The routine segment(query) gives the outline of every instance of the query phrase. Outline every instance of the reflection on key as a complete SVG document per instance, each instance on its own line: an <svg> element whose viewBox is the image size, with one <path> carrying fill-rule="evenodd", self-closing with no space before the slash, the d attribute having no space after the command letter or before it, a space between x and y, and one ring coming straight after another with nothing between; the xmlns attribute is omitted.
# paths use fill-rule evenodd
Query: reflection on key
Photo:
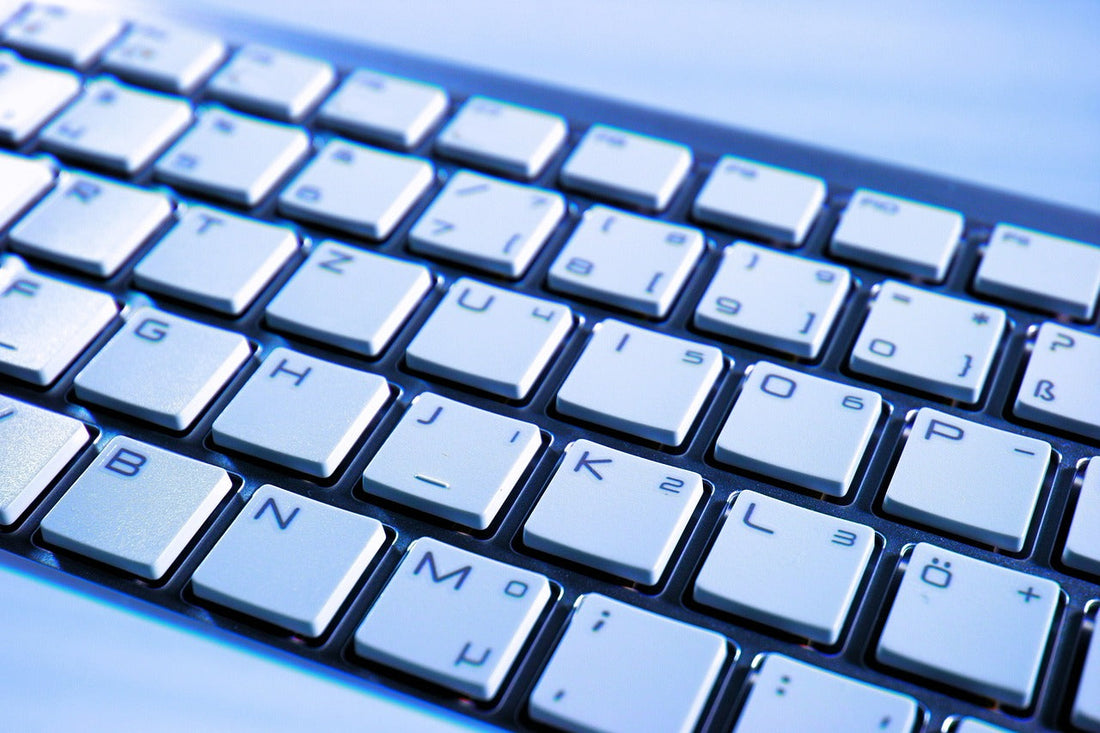
<svg viewBox="0 0 1100 733"><path fill-rule="evenodd" d="M606 731L616 733L634 733L638 731L676 731L684 733L694 730L706 701L727 656L727 641L719 634L661 616L595 593L580 596L565 631L530 697L530 713L536 721L571 731Z"/></svg>
<svg viewBox="0 0 1100 733"><path fill-rule="evenodd" d="M427 537L414 540L388 583L354 634L355 654L391 666L481 701L493 700L552 594L546 577L488 559Z"/></svg>
<svg viewBox="0 0 1100 733"><path fill-rule="evenodd" d="M12 525L57 477L63 468L80 452L90 439L89 430L82 422L5 396L0 393L0 466L4 467L0 474L0 525Z"/></svg>
<svg viewBox="0 0 1100 733"><path fill-rule="evenodd" d="M257 489L231 525L191 577L195 595L308 637L320 636L331 623L341 605L385 541L385 531L379 521L269 485Z"/></svg>
<svg viewBox="0 0 1100 733"><path fill-rule="evenodd" d="M1020 708L1030 707L1062 590L1057 583L951 552L922 542L912 549L906 570L877 646L876 658L884 664Z"/></svg>

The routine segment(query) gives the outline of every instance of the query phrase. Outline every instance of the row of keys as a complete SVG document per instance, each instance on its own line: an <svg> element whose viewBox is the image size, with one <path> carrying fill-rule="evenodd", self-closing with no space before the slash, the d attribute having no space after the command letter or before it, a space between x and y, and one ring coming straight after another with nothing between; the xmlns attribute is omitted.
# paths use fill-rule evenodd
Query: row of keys
<svg viewBox="0 0 1100 733"><path fill-rule="evenodd" d="M308 140L300 131L212 110L158 165L158 174L171 183L246 205L257 203L303 157ZM44 148L130 174L143 167L191 123L190 107L182 100L143 92L103 79L90 83L81 98L44 131ZM425 162L388 159L391 170L375 168L387 159L361 147L353 157L346 142L329 151L332 159L345 165L319 165L281 198L285 213L370 238L384 238L407 208L426 189L431 173ZM1100 289L1100 254L1094 246L1003 224L995 228L974 281L976 291L1030 307L1091 319ZM944 279L963 230L959 213L859 188L844 210L830 248L834 254L866 265L936 281ZM715 167L693 206L696 219L779 241L800 242L822 203L825 185L818 179L726 155ZM660 210L683 180L692 157L685 147L597 125L587 133L561 172L565 185L620 203ZM483 98L471 98L438 138L441 152L506 175L532 178L564 139L564 121L555 116ZM264 48L245 47L210 85L212 93L246 110L290 120L301 103L292 98L278 101L275 89L296 89L298 96L331 85L331 69L321 63ZM76 81L62 72L22 62L10 55L0 61L0 82L30 101L32 109L9 109L4 118L41 120L74 97ZM408 125L427 130L424 113L440 114L446 98L442 90L364 71L350 76L334 99L346 108L372 107L355 96L384 91L421 108L404 116ZM443 245L444 255L490 271L518 277L537 248L522 230L506 234L501 252L468 252L470 246ZM365 176L392 182L397 188L382 197L383 211L356 212L351 194L339 195ZM634 303L619 283L609 288L585 282L611 304L650 315L663 315L669 307L659 296ZM649 277L665 276L664 297L677 292L672 278L658 268ZM381 128L365 138L392 142L399 133ZM26 135L13 127L5 133L15 141ZM289 73L303 77L300 84L284 84ZM438 233L449 231L447 217L439 217ZM340 130L356 128L338 113ZM218 165L236 152L234 166ZM601 272L615 272L614 264L604 263ZM371 160L358 165L346 165L363 156ZM241 94L235 85L255 88ZM690 268L689 256L678 264Z"/></svg>
<svg viewBox="0 0 1100 733"><path fill-rule="evenodd" d="M1058 584L923 544L909 552L901 584L891 604L875 655L885 664L1021 708L1030 706L1061 595ZM543 577L426 539L415 542L354 635L356 653L482 700L493 699L550 598L551 589ZM308 637L322 634L385 542L384 528L374 520L269 486L258 489L191 578L196 596ZM739 493L702 567L693 592L698 602L815 640L835 640L865 573L874 542L870 529L748 492ZM233 486L224 470L123 437L111 440L41 522L44 541L150 579L163 578ZM626 715L633 706L596 706L584 693L592 659L623 659L619 654L592 653L628 644L645 655L677 649L677 720L694 721L726 656L725 639L595 595L582 598L531 699L534 717L569 728L603 709ZM72 420L12 401L4 412L44 427L43 436L59 438L53 474L89 439L71 430ZM742 724L802 707L794 701L755 700L753 693L746 704ZM601 671L604 691L633 696L640 689L629 672L617 665ZM794 665L780 686L826 684L793 679L816 674ZM669 643L638 647L630 640L643 630L649 640L670 633ZM1074 713L1087 721L1090 674L1080 683L1086 695ZM585 468L615 469L586 454L580 460ZM319 566L312 550L324 543L324 564ZM141 532L113 529L140 526ZM992 638L980 630L999 629Z"/></svg>

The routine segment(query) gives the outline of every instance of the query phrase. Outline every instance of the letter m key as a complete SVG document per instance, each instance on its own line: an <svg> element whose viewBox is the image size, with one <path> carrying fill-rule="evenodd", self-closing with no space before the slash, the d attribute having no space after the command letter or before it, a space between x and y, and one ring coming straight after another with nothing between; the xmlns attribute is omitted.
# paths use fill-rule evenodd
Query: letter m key
<svg viewBox="0 0 1100 733"><path fill-rule="evenodd" d="M427 567L432 581L436 583L442 583L452 578L456 578L454 585L454 590L460 590L462 586L472 571L472 567L467 565L445 574L441 575L438 571L432 552L428 551L424 555L414 570L413 575L419 575L422 570Z"/></svg>

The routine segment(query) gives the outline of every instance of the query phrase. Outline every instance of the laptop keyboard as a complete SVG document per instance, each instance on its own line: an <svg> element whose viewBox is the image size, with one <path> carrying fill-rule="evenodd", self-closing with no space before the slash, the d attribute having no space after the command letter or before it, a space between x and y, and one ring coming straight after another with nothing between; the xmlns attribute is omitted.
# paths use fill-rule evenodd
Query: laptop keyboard
<svg viewBox="0 0 1100 733"><path fill-rule="evenodd" d="M1092 631L1100 602L1100 249L1097 217L570 94L449 70L408 79L389 55L375 66L283 32L280 43L226 44L220 34L37 5L26 7L0 29L0 491L0 548L506 728L582 730L893 731L1100 730L1100 636Z"/></svg>

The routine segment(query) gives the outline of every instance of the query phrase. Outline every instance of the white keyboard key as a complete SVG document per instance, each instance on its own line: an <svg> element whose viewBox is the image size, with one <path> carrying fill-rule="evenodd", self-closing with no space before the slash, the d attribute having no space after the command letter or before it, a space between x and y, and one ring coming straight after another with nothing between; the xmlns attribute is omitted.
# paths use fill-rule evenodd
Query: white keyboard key
<svg viewBox="0 0 1100 733"><path fill-rule="evenodd" d="M883 508L887 513L1013 552L1022 551L1053 450L1048 443L958 418L929 408L921 408L917 414L883 500Z"/></svg>
<svg viewBox="0 0 1100 733"><path fill-rule="evenodd" d="M243 336L143 306L130 314L126 326L113 337L77 375L74 383L76 396L82 400L122 412L171 430L186 430L250 356L250 346Z"/></svg>
<svg viewBox="0 0 1100 733"><path fill-rule="evenodd" d="M550 235L562 219L566 209L563 197L556 192L520 185L465 171L457 171L409 233L409 249L507 277L517 278L523 275Z"/></svg>
<svg viewBox="0 0 1100 733"><path fill-rule="evenodd" d="M39 386L50 385L76 359L114 318L118 311L118 305L109 295L39 274L29 269L17 256L0 256L0 373Z"/></svg>
<svg viewBox="0 0 1100 733"><path fill-rule="evenodd" d="M68 108L43 130L40 138L44 148L60 155L95 164L121 173L132 174L143 168L190 124L192 117L190 105L186 101L121 85L109 78L99 78L88 83L83 96Z"/></svg>
<svg viewBox="0 0 1100 733"><path fill-rule="evenodd" d="M413 541L399 566L353 636L356 654L436 683L477 700L486 701L494 698L552 594L546 577L488 559L427 537Z"/></svg>
<svg viewBox="0 0 1100 733"><path fill-rule="evenodd" d="M162 194L88 175L62 173L57 186L9 232L12 250L41 258L102 278L113 276L137 250L172 214L172 202Z"/></svg>
<svg viewBox="0 0 1100 733"><path fill-rule="evenodd" d="M421 265L353 248L331 241L318 244L302 266L268 305L265 312L267 322L272 328L325 343L369 357L379 356L432 286L432 274Z"/></svg>
<svg viewBox="0 0 1100 733"><path fill-rule="evenodd" d="M850 357L850 366L854 371L965 403L975 403L979 400L1007 322L1007 316L1002 309L934 293L892 281L881 284L870 305L870 310Z"/></svg>
<svg viewBox="0 0 1100 733"><path fill-rule="evenodd" d="M225 44L215 36L180 27L157 26L145 24L131 24L117 42L103 54L103 62L106 70L132 82L178 94L187 94L212 72L225 56L226 50Z"/></svg>
<svg viewBox="0 0 1100 733"><path fill-rule="evenodd" d="M783 253L745 242L736 242L724 249L720 266L695 310L694 323L699 329L810 359L817 358L851 287L851 274L846 268Z"/></svg>
<svg viewBox="0 0 1100 733"><path fill-rule="evenodd" d="M427 392L416 397L382 447L367 466L363 476L366 494L382 497L478 530L488 528L539 450L543 439L536 425L502 416Z"/></svg>
<svg viewBox="0 0 1100 733"><path fill-rule="evenodd" d="M563 414L665 445L674 446L682 443L724 367L724 358L721 351L713 347L687 341L633 326L620 321L608 319L596 324L584 351L558 392L555 405Z"/></svg>
<svg viewBox="0 0 1100 733"><path fill-rule="evenodd" d="M297 121L314 107L335 82L335 72L330 65L322 61L256 44L249 44L237 50L229 62L216 73L207 85L207 90L212 96L242 109L286 121Z"/></svg>
<svg viewBox="0 0 1100 733"><path fill-rule="evenodd" d="M1088 320L1094 316L1100 291L1100 247L1006 224L998 224L993 231L974 279L974 287L976 291L1029 307Z"/></svg>
<svg viewBox="0 0 1100 733"><path fill-rule="evenodd" d="M840 498L849 492L855 474L867 450L873 431L882 411L882 399L877 393L805 374L766 362L757 362L745 379L736 402L719 435L715 447L715 460ZM799 446L798 450L790 450L791 445Z"/></svg>
<svg viewBox="0 0 1100 733"><path fill-rule="evenodd" d="M555 473L524 526L523 541L527 546L645 586L653 586L660 580L689 521L704 492L702 478L696 473L679 469L608 448L587 440L577 440L567 446Z"/></svg>
<svg viewBox="0 0 1100 733"><path fill-rule="evenodd" d="M69 72L24 61L9 51L0 49L0 141L17 144L21 143L77 95L81 87L80 79Z"/></svg>
<svg viewBox="0 0 1100 733"><path fill-rule="evenodd" d="M82 422L8 397L0 394L0 466L4 467L0 474L0 525L9 526L15 523L27 509L57 477L64 468L90 441L90 432Z"/></svg>
<svg viewBox="0 0 1100 733"><path fill-rule="evenodd" d="M240 316L298 249L298 241L292 230L202 206L194 206L187 209L178 222L134 268L134 279L138 287L163 293L229 315Z"/></svg>
<svg viewBox="0 0 1100 733"><path fill-rule="evenodd" d="M979 719L966 717L959 720L956 726L950 729L952 733L1012 733L1008 729L993 725Z"/></svg>
<svg viewBox="0 0 1100 733"><path fill-rule="evenodd" d="M717 163L694 202L692 212L696 220L788 245L798 245L804 240L825 199L826 187L820 178L725 154Z"/></svg>
<svg viewBox="0 0 1100 733"><path fill-rule="evenodd" d="M938 282L945 278L963 230L963 217L958 212L864 189L857 189L842 214L830 247L832 254L865 264Z"/></svg>
<svg viewBox="0 0 1100 733"><path fill-rule="evenodd" d="M878 644L876 656L881 663L1020 708L1030 707L1061 591L1058 583L980 561L921 542L914 547Z"/></svg>
<svg viewBox="0 0 1100 733"><path fill-rule="evenodd" d="M837 644L874 548L874 532L867 526L825 515L747 490L738 494L694 584L693 597L698 602L827 645Z"/></svg>
<svg viewBox="0 0 1100 733"><path fill-rule="evenodd" d="M833 733L838 730L853 733L911 733L922 720L922 713L917 701L911 697L853 679L777 654L767 654L756 671L751 690L732 733L773 733L777 731L799 731L803 733Z"/></svg>
<svg viewBox="0 0 1100 733"><path fill-rule="evenodd" d="M4 229L44 194L53 183L54 175L53 171L45 162L0 152L0 230Z"/></svg>
<svg viewBox="0 0 1100 733"><path fill-rule="evenodd" d="M1100 381L1096 378L1100 365L1100 337L1048 322L1041 325L1035 337L1030 359L1014 403L1013 412L1019 417L1100 441Z"/></svg>
<svg viewBox="0 0 1100 733"><path fill-rule="evenodd" d="M1071 718L1072 725L1085 731L1100 731L1100 631L1094 626L1074 700Z"/></svg>
<svg viewBox="0 0 1100 733"><path fill-rule="evenodd" d="M318 637L326 630L350 592L385 542L385 530L379 521L269 485L259 487L192 576L192 588L196 596L255 617L305 637Z"/></svg>
<svg viewBox="0 0 1100 733"><path fill-rule="evenodd" d="M695 730L699 718L727 656L727 641L717 633L666 618L595 593L579 597L563 636L531 694L529 712L536 721L569 731L605 731L609 733L632 733L638 731L676 731L684 733Z"/></svg>
<svg viewBox="0 0 1100 733"><path fill-rule="evenodd" d="M1069 566L1096 575L1100 576L1100 457L1093 457L1087 463L1062 555L1062 561Z"/></svg>
<svg viewBox="0 0 1100 733"><path fill-rule="evenodd" d="M592 125L561 170L561 180L565 186L600 198L653 211L664 210L685 179L691 167L693 159L691 150L685 146L603 125Z"/></svg>
<svg viewBox="0 0 1100 733"><path fill-rule="evenodd" d="M443 154L475 165L518 178L531 179L539 174L567 138L566 122L560 116L475 95L468 99L436 139L436 147Z"/></svg>
<svg viewBox="0 0 1100 733"><path fill-rule="evenodd" d="M320 108L318 118L322 124L346 134L406 150L414 148L435 125L446 110L448 101L446 92L437 86L364 69L357 69L348 75L338 90L331 95Z"/></svg>
<svg viewBox="0 0 1100 733"><path fill-rule="evenodd" d="M254 206L306 156L310 146L309 138L301 129L273 123L215 108L211 108L200 114L194 127L158 160L155 167L158 178L174 185L245 206Z"/></svg>
<svg viewBox="0 0 1100 733"><path fill-rule="evenodd" d="M643 315L659 318L666 316L706 248L702 232L694 228L670 224L600 206L593 206L586 212L548 272L549 286L556 290L588 298Z"/></svg>
<svg viewBox="0 0 1100 733"><path fill-rule="evenodd" d="M288 216L377 240L385 239L431 185L433 178L433 165L422 159L382 151L340 140L331 140L279 195L279 210Z"/></svg>
<svg viewBox="0 0 1100 733"><path fill-rule="evenodd" d="M220 502L233 489L230 477L223 469L122 436L114 437L43 519L40 527L43 539L48 543L111 565L143 578L154 580L162 578L203 526Z"/></svg>
<svg viewBox="0 0 1100 733"><path fill-rule="evenodd" d="M382 377L339 365L279 347L273 350L213 423L212 436L216 444L317 477L331 477L390 397L389 385Z"/></svg>
<svg viewBox="0 0 1100 733"><path fill-rule="evenodd" d="M573 326L573 315L566 306L461 278L452 284L448 293L410 344L405 355L410 368L457 382L510 399L521 400L527 396Z"/></svg>
<svg viewBox="0 0 1100 733"><path fill-rule="evenodd" d="M26 55L81 69L91 64L106 45L112 41L124 27L119 19L93 12L62 7L58 5L35 4L26 6L3 30L1 41Z"/></svg>

